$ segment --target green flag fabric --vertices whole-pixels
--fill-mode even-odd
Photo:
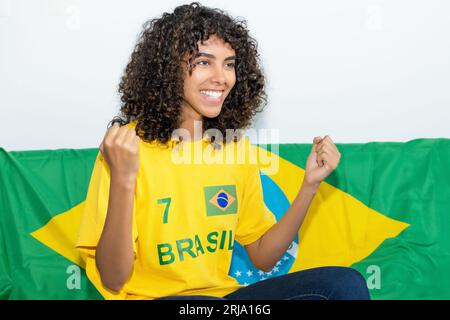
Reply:
[[[365,277],[373,299],[450,299],[450,139],[420,139],[402,143],[375,142],[363,144],[336,144],[342,155],[340,165],[324,182],[386,218],[403,223],[404,227],[393,236],[387,237],[372,250],[350,265]],[[8,152],[0,147],[0,299],[99,299],[103,298],[86,276],[82,259],[77,256],[72,245],[78,217],[77,212],[85,198],[94,162],[98,149],[70,149]],[[299,170],[304,167],[311,148],[311,144],[279,144],[276,149],[280,158]],[[285,212],[289,197],[283,187],[279,186],[280,196],[273,196],[277,183],[261,175],[266,205],[275,214]],[[287,269],[297,265],[293,262],[276,274],[269,274],[274,277],[293,270]],[[234,272],[240,261],[233,258],[231,274],[241,276],[241,272]],[[299,253],[287,257],[301,257],[302,239],[301,235],[298,245]],[[348,213],[354,209],[350,206],[343,206]],[[343,219],[345,223],[352,224],[351,219]],[[299,179],[295,175],[284,179]],[[261,279],[253,278],[250,283]]]

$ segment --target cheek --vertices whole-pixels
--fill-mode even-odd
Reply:
[[[193,94],[200,90],[200,84],[204,81],[200,74],[197,72],[198,73],[193,72],[192,76],[187,76],[185,80],[184,86],[184,90],[186,95]]]
[[[232,79],[231,85],[230,83],[231,88],[234,87],[235,83],[236,85],[236,76],[234,75]]]
[[[234,75],[235,76],[231,76],[228,81],[229,86],[229,90],[231,91],[235,85],[236,83],[236,76]]]
[[[237,76],[236,74],[237,70],[234,70],[236,71],[230,73],[229,77],[228,82],[231,88],[232,87],[235,85]]]
[[[192,98],[195,93],[195,87],[191,81],[187,81],[189,82],[185,82],[184,87],[184,97],[190,99]]]

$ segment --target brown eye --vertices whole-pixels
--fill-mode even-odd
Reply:
[[[204,66],[209,65],[209,61],[207,60],[201,60],[197,62],[196,61],[196,65],[206,65]]]

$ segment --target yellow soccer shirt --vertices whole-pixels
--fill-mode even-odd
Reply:
[[[222,297],[241,287],[235,279],[229,275],[234,240],[244,246],[257,240],[277,221],[264,205],[259,169],[250,142],[244,137],[238,142],[229,142],[215,150],[206,139],[178,144],[171,142],[166,147],[154,142],[139,141],[139,156],[140,166],[138,171],[134,201],[132,230],[134,242],[135,261],[132,274],[119,293],[110,291],[102,284],[95,262],[95,250],[103,229],[108,207],[110,174],[108,165],[100,152],[96,158],[85,203],[77,244],[78,249],[88,254],[86,268],[88,278],[106,299],[150,299],[173,295],[206,295]]]

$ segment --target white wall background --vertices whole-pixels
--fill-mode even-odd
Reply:
[[[224,9],[233,15],[246,18],[252,34],[258,41],[268,83],[269,105],[255,122],[255,128],[278,129],[280,142],[311,143],[313,136],[329,134],[336,143],[359,143],[373,141],[406,141],[417,138],[450,138],[450,0],[376,0],[244,1],[240,0],[212,1],[203,0],[203,4]],[[9,151],[18,150],[97,147],[103,136],[108,122],[119,110],[119,99],[116,93],[118,83],[144,22],[186,2],[161,0],[0,0],[0,132],[0,146]]]

